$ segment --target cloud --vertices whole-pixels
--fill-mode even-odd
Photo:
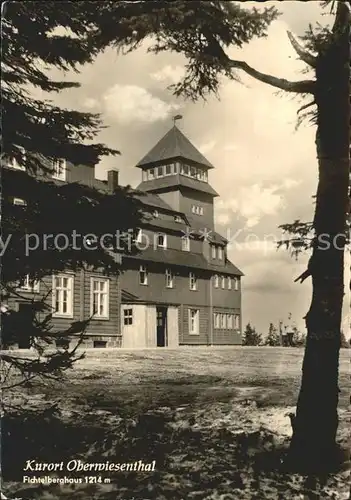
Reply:
[[[270,187],[264,187],[260,184],[252,184],[254,185],[242,187],[233,193],[232,198],[228,198],[225,200],[219,200],[217,207],[220,216],[221,215],[229,214],[231,212],[237,212],[246,219],[246,226],[250,228],[258,224],[263,215],[275,215],[284,205],[284,198],[281,192],[281,186],[274,185]]]
[[[212,140],[210,141],[205,143],[200,146],[199,149],[202,153],[206,155],[209,152],[216,146],[216,141]]]
[[[99,104],[98,100],[93,98],[88,97],[82,102],[82,106],[87,109],[90,110],[95,110],[99,108]]]
[[[167,65],[162,67],[159,71],[155,72],[150,75],[153,80],[167,84],[167,85],[172,84],[176,84],[180,82],[185,75],[185,71],[184,67],[180,66],[175,66]]]
[[[228,144],[223,147],[223,150],[226,151],[236,151],[238,148],[237,144],[233,143],[232,144]]]
[[[124,85],[116,84],[105,92],[103,98],[105,109],[105,114],[109,117],[122,124],[131,124],[136,122],[151,123],[164,120],[169,118],[170,113],[180,108],[180,104],[170,103],[165,101],[153,95],[146,89],[137,85]]]

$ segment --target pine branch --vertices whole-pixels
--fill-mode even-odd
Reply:
[[[259,72],[250,66],[244,61],[240,61],[236,60],[228,59],[228,63],[231,68],[236,69],[241,69],[249,75],[258,80],[262,82],[285,91],[290,92],[304,94],[314,94],[315,88],[315,82],[311,80],[295,81],[290,81],[285,79],[274,77],[274,76]]]
[[[313,68],[316,68],[317,58],[311,54],[298,42],[290,31],[287,31],[287,34],[292,46],[297,54],[301,60]]]

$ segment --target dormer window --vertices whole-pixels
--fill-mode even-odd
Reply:
[[[148,170],[148,179],[151,180],[155,178],[155,170],[156,169],[152,168]]]
[[[59,180],[65,181],[66,179],[66,160],[61,158],[62,159],[57,159],[53,160],[52,165],[52,170],[53,170],[52,174],[52,178]]]
[[[172,174],[173,166],[175,165],[171,164],[167,164],[165,167],[165,175],[170,175]]]
[[[24,164],[18,162],[16,158],[12,157],[9,160],[9,166],[10,166],[15,169],[20,170],[26,170],[26,168]],[[20,152],[22,155],[22,159],[23,163],[24,163],[26,159],[25,150],[23,147],[19,146],[17,146],[17,148]]]
[[[158,178],[163,176],[163,166],[158,166],[160,167],[157,167],[156,171],[157,175]]]
[[[182,218],[180,216],[176,215],[174,218],[174,221],[178,223],[181,223],[182,222]]]
[[[212,244],[211,249],[212,258],[215,259],[217,254],[216,250],[216,246],[213,245]]]
[[[167,248],[167,238],[165,234],[158,234],[157,237],[157,246],[163,248]]]
[[[190,237],[186,235],[182,237],[182,250],[185,251],[190,251]]]
[[[143,233],[142,229],[140,228],[139,227],[137,234],[135,241],[135,242],[139,244],[142,243]]]
[[[223,259],[223,248],[219,246],[218,249],[218,259],[221,260]]]
[[[25,206],[27,205],[26,201],[20,198],[15,197],[14,199],[13,197],[13,203],[14,205]]]
[[[159,216],[159,212],[156,210],[154,210],[153,213],[153,217],[158,218]]]

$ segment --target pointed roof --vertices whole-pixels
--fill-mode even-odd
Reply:
[[[212,164],[204,157],[179,129],[174,125],[158,143],[150,150],[148,154],[141,159],[136,166],[141,167],[162,162],[163,161],[178,158],[182,158],[188,160],[193,163],[201,165],[208,168],[214,168]]]

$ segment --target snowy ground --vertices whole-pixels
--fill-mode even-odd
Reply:
[[[12,418],[3,424],[3,490],[9,498],[52,500],[62,499],[131,500],[166,499],[175,500],[306,499],[349,499],[346,470],[326,478],[284,474],[277,469],[291,432],[288,412],[293,411],[298,392],[303,351],[298,349],[276,348],[236,348],[184,348],[177,350],[160,349],[139,351],[111,350],[94,350],[70,372],[64,385],[40,385],[13,393],[7,400],[12,405],[39,411],[57,402],[55,413],[40,417]],[[33,458],[45,462],[67,461],[76,457],[86,462],[110,462],[156,461],[156,470],[152,472],[104,472],[101,476],[111,482],[104,484],[29,485],[22,482],[24,461]],[[349,382],[349,351],[342,350],[340,372],[341,387],[339,440],[345,443],[347,438]],[[61,471],[56,477],[68,475]]]

